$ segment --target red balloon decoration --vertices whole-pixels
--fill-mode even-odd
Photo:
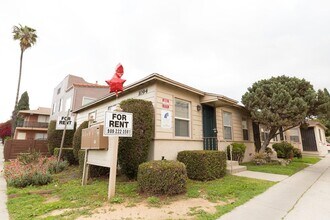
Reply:
[[[110,92],[115,92],[117,97],[118,97],[118,92],[122,92],[123,90],[123,84],[124,84],[126,80],[121,78],[124,73],[124,71],[123,66],[119,63],[116,68],[116,72],[112,78],[111,80],[106,80],[106,82],[109,86],[110,88]]]

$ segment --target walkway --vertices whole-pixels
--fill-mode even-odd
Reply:
[[[1,142],[0,145],[0,218],[1,220],[5,220],[9,219],[9,216],[8,211],[6,205],[7,200],[6,187],[6,182],[3,175],[4,160],[3,153],[3,149],[4,147]]]
[[[276,182],[282,181],[290,176],[286,175],[275,174],[259,172],[249,171],[244,171],[237,173],[233,174],[233,175],[245,177],[257,179],[266,180]]]
[[[248,202],[238,207],[231,212],[221,217],[220,220],[242,220],[240,219],[249,220],[278,220],[282,219],[291,220],[297,219],[302,220],[316,219],[321,220],[326,219],[330,219],[330,154],[317,163],[299,172],[268,189],[266,192],[252,199]]]

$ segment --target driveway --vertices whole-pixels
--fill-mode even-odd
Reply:
[[[238,207],[231,212],[226,214],[218,219],[225,220],[242,220],[240,219],[249,220],[274,220],[284,219],[289,220],[305,220],[316,219],[321,220],[326,219],[330,219],[330,210],[329,206],[330,202],[330,156],[329,154],[319,162],[299,172],[277,184],[269,189],[264,193],[252,199],[248,202]]]

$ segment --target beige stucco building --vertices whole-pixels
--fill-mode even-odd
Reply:
[[[124,88],[124,92],[120,93],[118,98],[112,93],[75,110],[77,126],[92,117],[95,123],[104,123],[105,111],[112,109],[123,100],[131,98],[140,99],[151,101],[155,109],[155,132],[149,154],[149,160],[159,160],[163,158],[172,160],[176,158],[178,152],[185,150],[201,150],[205,149],[220,150],[225,150],[228,145],[233,142],[237,142],[244,143],[247,147],[243,161],[250,161],[254,155],[255,150],[253,128],[252,122],[246,109],[235,100],[222,95],[207,93],[183,84],[158,74],[152,74]],[[302,146],[301,130],[298,127],[284,132],[283,139],[291,143],[299,149],[304,150]],[[267,131],[260,127],[261,142],[267,135]],[[270,147],[273,143],[281,141],[280,134],[270,142]],[[323,155],[318,151],[313,153],[316,155]]]
[[[254,150],[252,127],[252,123],[246,111],[243,106],[239,105],[237,101],[221,95],[207,93],[175,81],[158,74],[153,74],[131,85],[127,86],[117,99],[112,93],[104,97],[75,110],[77,126],[92,116],[97,124],[104,122],[104,113],[123,100],[131,98],[142,99],[147,100],[152,102],[155,109],[155,131],[154,138],[149,155],[149,160],[158,160],[163,157],[167,159],[176,159],[178,152],[184,150],[191,150],[214,149],[224,150],[227,145],[232,142],[244,142],[248,147],[246,153],[246,161],[250,158]]]

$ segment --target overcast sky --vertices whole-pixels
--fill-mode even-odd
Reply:
[[[218,93],[240,101],[242,96],[253,82],[273,76],[286,75],[304,78],[312,83],[315,89],[330,88],[330,1],[314,1],[300,0],[268,1],[264,0],[256,1],[224,1],[216,0],[198,1],[192,0],[108,1],[58,0],[49,1],[41,0],[0,0],[0,92],[1,96],[0,123],[9,119],[14,106],[18,79],[20,50],[18,41],[12,39],[12,26],[20,24],[29,26],[37,30],[38,40],[36,45],[26,51],[24,55],[20,94],[27,90],[30,97],[30,108],[35,109],[40,106],[50,107],[54,87],[68,74],[80,76],[91,83],[97,81],[102,84],[113,75],[116,66],[120,61],[125,69],[124,79],[128,85],[152,73],[158,73],[206,92]]]

